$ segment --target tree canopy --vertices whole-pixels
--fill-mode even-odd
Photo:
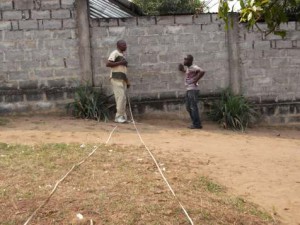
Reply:
[[[284,37],[286,33],[284,30],[280,29],[280,24],[288,22],[290,20],[300,20],[300,0],[239,0],[241,8],[239,14],[240,12],[240,22],[246,23],[248,28],[255,26],[261,31],[265,32],[267,34],[273,33]],[[220,0],[219,13],[219,17],[223,19],[227,26],[230,22],[230,18],[229,14],[231,11],[228,4],[228,0]],[[264,21],[267,25],[268,30],[263,30],[259,27],[258,22]]]
[[[199,0],[133,0],[133,2],[139,6],[143,11],[146,15],[163,15],[182,14],[190,14],[199,13],[203,12],[204,4]]]

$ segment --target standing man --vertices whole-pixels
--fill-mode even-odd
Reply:
[[[186,108],[189,113],[190,117],[192,121],[192,125],[188,127],[191,129],[202,129],[202,126],[199,114],[198,105],[197,106],[199,93],[198,85],[198,81],[204,76],[205,72],[204,70],[199,67],[195,65],[193,65],[193,56],[191,55],[187,55],[184,59],[184,64],[179,64],[179,68],[178,66],[179,71],[184,72],[185,74],[185,82],[186,90],[187,90],[185,99],[186,103]],[[186,68],[186,70],[184,66],[188,67]]]
[[[116,103],[116,109],[115,122],[120,123],[126,123],[127,121],[126,108],[126,95],[127,89],[129,86],[129,84],[127,76],[127,67],[128,63],[125,58],[123,54],[126,50],[127,49],[127,45],[125,41],[120,39],[117,43],[117,49],[112,52],[109,57],[106,66],[111,68],[110,80],[111,82],[114,95]]]

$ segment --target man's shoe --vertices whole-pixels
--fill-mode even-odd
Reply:
[[[202,125],[198,126],[197,126],[192,125],[187,128],[192,129],[202,129],[203,128]]]
[[[115,119],[116,124],[117,123],[125,123],[128,121],[122,116],[121,116]]]

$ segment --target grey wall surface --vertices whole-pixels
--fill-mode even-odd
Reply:
[[[0,5],[0,102],[0,112],[18,112],[43,109],[44,108],[48,110],[56,107],[62,102],[68,98],[68,88],[74,86],[80,75],[80,69],[78,53],[78,41],[76,17],[76,13],[74,6],[74,0],[44,0],[40,1],[26,0],[19,1],[5,0],[1,0]]]
[[[98,85],[102,84],[105,88],[109,86],[109,69],[105,67],[105,64],[110,52],[116,48],[116,41],[120,39],[126,40],[128,47],[126,55],[129,62],[128,75],[132,85],[130,92],[133,97],[138,99],[151,98],[155,99],[181,97],[185,92],[183,75],[178,70],[178,64],[182,62],[186,54],[192,54],[195,59],[194,63],[205,69],[207,72],[200,84],[201,92],[204,95],[215,93],[221,88],[227,87],[229,83],[228,54],[227,49],[226,34],[223,24],[216,19],[216,15],[209,14],[196,16],[178,16],[135,18],[120,20],[115,19],[105,20],[106,19],[92,21],[92,43],[95,84]]]

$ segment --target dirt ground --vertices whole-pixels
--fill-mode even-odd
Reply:
[[[193,170],[197,170],[229,188],[230,192],[262,206],[270,213],[278,215],[284,224],[293,225],[300,225],[300,127],[269,127],[249,129],[244,133],[222,130],[217,125],[210,123],[204,123],[204,130],[191,130],[187,129],[188,122],[176,119],[171,120],[139,118],[137,124],[138,128],[145,143],[154,152],[155,156],[159,161],[160,156],[168,156],[179,162],[182,156],[190,158],[190,165]],[[8,117],[9,123],[0,126],[0,142],[23,144],[48,143],[105,143],[116,124],[84,120],[77,120],[67,117],[33,116],[35,117]],[[133,124],[123,124],[118,126],[110,141],[111,144],[142,146]]]

